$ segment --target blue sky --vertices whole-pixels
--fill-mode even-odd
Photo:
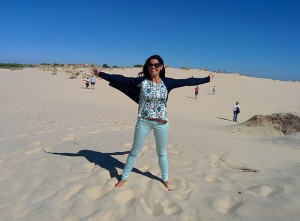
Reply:
[[[166,64],[176,68],[184,67],[203,68],[239,73],[258,77],[285,80],[300,80],[300,1],[296,0],[189,0],[183,1],[173,0],[97,0],[0,0],[0,63],[82,63],[107,64],[111,66],[132,66],[136,64],[143,64],[150,55],[157,54],[162,56]]]

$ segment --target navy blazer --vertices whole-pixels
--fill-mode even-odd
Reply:
[[[109,82],[109,85],[117,89],[122,92],[130,98],[137,103],[139,103],[140,86],[139,88],[139,86],[142,81],[146,79],[145,77],[126,77],[122,75],[114,74],[108,74],[103,72],[99,72],[98,76]],[[169,78],[165,77],[161,79],[165,85],[169,95],[169,93],[172,89],[187,86],[194,86],[210,82],[210,76],[203,78],[194,78],[194,77],[183,79],[179,79]]]

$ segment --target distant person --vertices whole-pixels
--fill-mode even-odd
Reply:
[[[213,95],[215,95],[215,90],[216,92],[215,86],[214,84],[213,89]]]
[[[85,80],[85,81],[86,88],[84,89],[88,89],[89,87],[90,80],[88,76]]]
[[[94,89],[95,83],[95,77],[93,75],[91,78],[91,89]]]
[[[135,162],[143,147],[146,139],[151,131],[153,131],[156,143],[156,150],[158,157],[158,161],[162,176],[162,183],[168,190],[172,189],[169,183],[168,170],[167,145],[168,139],[169,127],[167,109],[166,103],[167,103],[169,92],[174,89],[185,86],[194,86],[212,81],[214,75],[212,74],[204,78],[196,78],[178,79],[170,78],[165,76],[165,68],[163,59],[158,55],[153,55],[147,59],[143,67],[143,76],[139,77],[126,77],[122,75],[104,73],[94,68],[92,71],[93,75],[96,75],[109,82],[111,86],[119,90],[125,94],[138,104],[138,112],[133,141],[132,148],[129,154],[120,180],[115,185],[116,188],[121,188],[127,180],[134,166]]]
[[[237,101],[233,108],[233,122],[238,122],[237,119],[238,115],[240,112],[239,102]]]
[[[199,87],[198,84],[195,88],[195,99],[197,99],[199,91]]]

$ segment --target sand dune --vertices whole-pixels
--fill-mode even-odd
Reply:
[[[291,113],[300,116],[300,83],[253,78],[231,74],[216,74],[213,83],[201,85],[198,99],[193,98],[194,87],[186,87],[171,91],[168,103],[170,130],[168,149],[170,181],[175,190],[168,192],[161,183],[153,135],[150,135],[130,177],[125,186],[119,189],[113,188],[121,172],[131,147],[138,106],[124,95],[107,85],[105,81],[97,78],[95,90],[83,89],[83,78],[71,79],[62,69],[55,75],[37,68],[31,68],[17,71],[0,70],[0,117],[1,121],[0,144],[0,220],[29,220],[102,221],[137,220],[231,220],[299,220],[300,191],[299,187],[300,151],[300,133],[296,132],[290,135],[263,136],[250,126],[250,130],[242,130],[243,123],[257,115],[269,115],[277,113]],[[193,76],[206,77],[209,72],[197,70],[183,70],[167,68],[167,77],[184,78]],[[232,123],[232,106],[237,99],[240,103],[241,109],[237,124]],[[136,76],[140,69],[107,70],[111,73],[119,73],[128,76]],[[212,86],[216,84],[216,95],[212,95]],[[82,69],[82,75],[89,73],[89,69]]]

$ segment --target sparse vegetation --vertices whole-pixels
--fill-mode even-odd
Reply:
[[[80,74],[80,72],[78,71],[74,72],[73,71],[70,77],[70,79],[76,79]]]
[[[247,121],[245,123],[246,126],[257,126],[261,127],[266,126],[273,126],[274,130],[280,132],[284,135],[289,135],[295,132],[299,132],[300,130],[300,120],[299,116],[289,113],[278,113],[280,114],[264,115],[256,115]]]
[[[235,165],[230,163],[226,161],[224,160],[226,159],[220,158],[219,161],[220,164],[225,166],[231,169],[242,172],[250,172],[257,173],[260,171],[256,169],[252,169],[248,167],[244,166]]]
[[[193,68],[185,67],[181,67],[181,69],[188,70],[192,69]]]
[[[199,69],[199,71],[211,71],[209,69],[205,68],[203,69]]]
[[[57,75],[57,68],[53,68],[51,76],[52,75]]]
[[[0,68],[5,69],[9,69],[14,70],[33,67],[35,66],[31,64],[25,64],[9,63],[0,63]]]

